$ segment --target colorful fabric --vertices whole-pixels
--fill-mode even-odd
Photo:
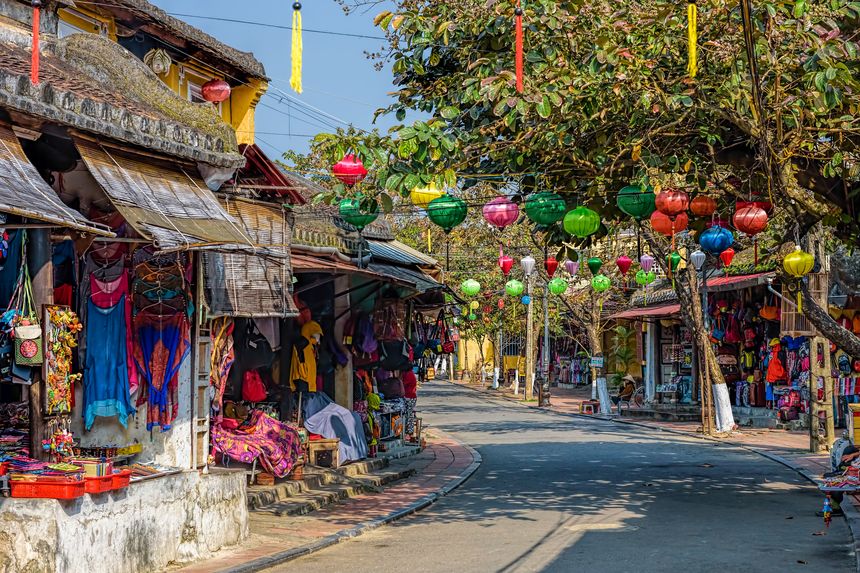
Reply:
[[[184,315],[178,315],[169,317],[139,313],[135,318],[135,362],[139,372],[146,384],[142,385],[137,405],[147,404],[147,430],[151,430],[156,426],[160,426],[163,432],[170,430],[173,422],[178,414],[178,375],[182,364],[190,353],[190,326]]]
[[[417,398],[406,398],[406,411],[405,415],[406,419],[406,435],[414,436],[416,423],[416,412]]]
[[[132,357],[134,352],[133,339],[132,305],[129,296],[129,290],[128,273],[123,270],[118,278],[107,281],[99,280],[95,274],[90,274],[90,300],[97,306],[101,308],[112,307],[119,303],[120,299],[124,300],[126,323],[126,332],[125,341],[127,356]],[[131,395],[137,391],[139,384],[138,376],[133,360],[128,360],[128,373]]]
[[[232,318],[215,318],[211,330],[214,336],[211,354],[210,371],[210,383],[215,390],[212,407],[220,419],[225,390],[229,374],[235,359],[233,332],[235,324]]]
[[[211,427],[212,443],[215,450],[232,459],[244,463],[251,463],[258,458],[265,470],[281,479],[290,472],[302,455],[300,436],[296,430],[272,418],[258,410],[253,410],[249,422],[234,430],[228,430],[218,425]]]
[[[85,328],[91,343],[87,348],[86,363],[83,380],[84,388],[84,402],[83,407],[86,429],[91,430],[96,417],[110,417],[117,416],[119,422],[126,428],[128,416],[135,412],[130,399],[126,345],[126,331],[125,296],[113,307],[103,309],[88,300],[88,321]]]
[[[322,329],[316,321],[310,321],[301,327],[301,337],[302,345],[294,345],[291,364],[290,383],[292,391],[296,389],[295,381],[300,380],[306,382],[310,392],[317,392],[317,367],[316,346],[322,334]]]

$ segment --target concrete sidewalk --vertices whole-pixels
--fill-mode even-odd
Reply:
[[[427,429],[426,434],[427,447],[419,454],[411,458],[409,466],[415,470],[416,476],[400,482],[377,493],[361,495],[303,516],[276,516],[264,511],[252,511],[250,518],[251,537],[242,547],[220,553],[212,559],[178,569],[185,573],[231,573],[260,571],[313,552],[361,534],[411,514],[431,504],[465,482],[477,469],[481,462],[480,454],[470,447],[435,429]]]

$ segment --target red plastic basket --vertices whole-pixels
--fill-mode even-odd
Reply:
[[[81,480],[10,480],[11,496],[15,498],[43,498],[67,500],[79,498],[83,496],[85,492],[85,482]]]
[[[110,491],[113,487],[113,475],[106,475],[108,476],[90,477],[84,477],[85,485],[85,492],[91,494],[101,494]]]
[[[0,476],[3,476],[7,474],[8,470],[8,462],[3,462],[1,463],[0,464]]]
[[[132,474],[131,470],[122,470],[112,475],[112,490],[120,489],[128,487],[130,483],[131,474]]]

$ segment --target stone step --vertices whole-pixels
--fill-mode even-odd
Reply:
[[[384,469],[389,465],[389,459],[375,458],[353,463],[334,470],[305,465],[303,479],[294,481],[285,479],[279,480],[272,486],[251,485],[248,489],[248,507],[252,510],[257,510],[294,497],[323,487],[332,484],[344,483],[351,479]]]
[[[303,492],[258,510],[256,512],[277,516],[292,516],[305,515],[319,509],[362,494],[381,491],[381,488],[397,481],[408,478],[415,474],[415,469],[405,469],[403,470],[376,472],[347,480],[343,483],[335,483],[323,485],[315,489]]]
[[[622,417],[637,418],[646,418],[661,421],[684,422],[695,422],[700,421],[700,412],[661,410],[640,408],[622,409]]]

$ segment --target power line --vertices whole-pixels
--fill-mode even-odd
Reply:
[[[169,14],[176,17],[191,18],[240,24],[283,30],[292,30],[292,26],[274,24],[247,20],[229,18],[178,13],[170,12]],[[326,35],[386,41],[388,39],[383,36],[374,36],[362,34],[339,32],[302,27],[302,33],[312,33]]]

